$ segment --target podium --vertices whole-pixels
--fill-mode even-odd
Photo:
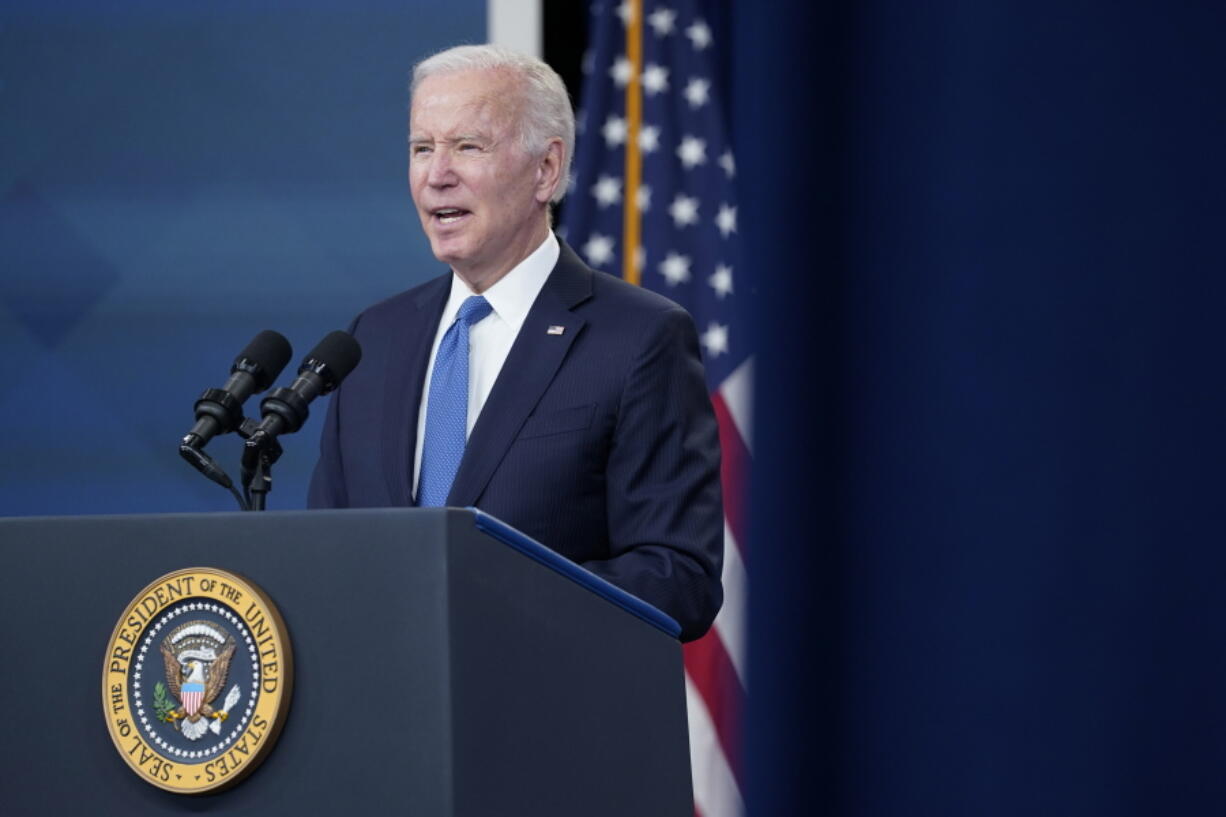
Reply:
[[[0,550],[6,570],[0,601],[0,723],[0,814],[96,813],[321,814],[361,815],[586,817],[693,814],[681,650],[671,619],[484,514],[459,509],[381,509],[367,510],[0,519]],[[281,611],[294,652],[293,694],[283,730],[261,766],[230,790],[196,797],[162,791],[142,780],[124,763],[108,733],[99,691],[109,635],[140,589],[167,572],[203,565],[242,575],[263,589]]]

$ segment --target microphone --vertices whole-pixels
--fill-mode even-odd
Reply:
[[[270,329],[259,333],[236,358],[231,368],[231,376],[221,389],[207,389],[195,404],[196,423],[182,439],[180,448],[200,451],[214,436],[234,431],[243,420],[241,405],[253,394],[267,389],[282,371],[292,355],[290,343],[283,335]],[[184,457],[192,461],[196,459],[185,453]]]
[[[261,401],[263,420],[247,440],[247,452],[258,449],[282,433],[292,433],[298,431],[309,416],[308,404],[317,397],[333,391],[361,360],[361,349],[356,340],[346,332],[337,330],[330,333],[306,356],[298,370],[298,376],[288,388],[275,389]]]

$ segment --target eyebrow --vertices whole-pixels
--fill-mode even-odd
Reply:
[[[426,137],[410,135],[409,144],[425,144],[440,141],[447,144],[454,144],[467,141],[486,142],[491,141],[489,137],[476,133],[471,134],[463,134],[441,140],[434,140]]]

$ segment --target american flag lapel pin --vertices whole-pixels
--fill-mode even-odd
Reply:
[[[561,335],[565,332],[565,327],[560,325],[552,325],[547,328],[547,335]]]

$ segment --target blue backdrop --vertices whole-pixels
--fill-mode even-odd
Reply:
[[[419,229],[406,184],[407,75],[415,60],[443,46],[485,38],[485,2],[449,2],[445,13],[425,4],[390,2],[107,2],[56,2],[6,2],[0,16],[0,343],[4,360],[0,392],[0,515],[232,509],[233,499],[178,460],[177,439],[193,424],[192,404],[204,388],[223,384],[233,358],[257,332],[268,327],[286,334],[296,350],[285,382],[306,352],[329,330],[345,327],[362,307],[440,272]],[[298,436],[287,437],[269,508],[302,508],[322,417],[322,403]],[[238,437],[216,439],[208,449],[237,478]]]

